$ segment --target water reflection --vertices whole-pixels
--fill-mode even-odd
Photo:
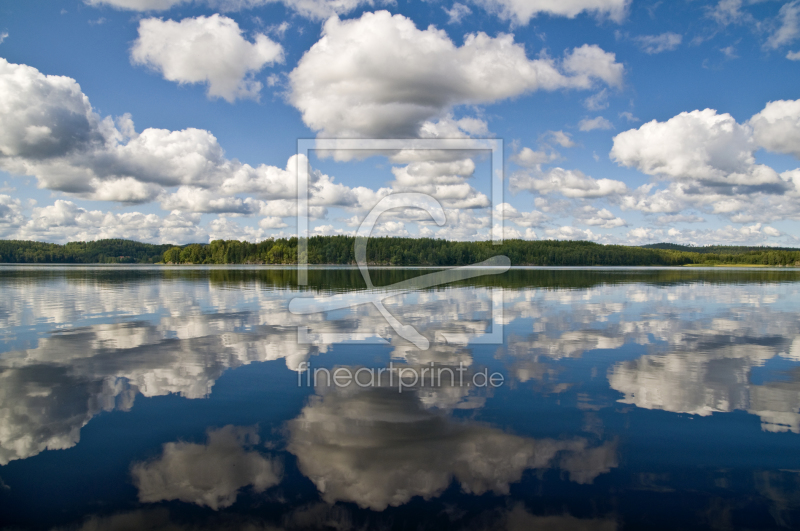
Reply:
[[[259,337],[236,330],[258,315],[236,313],[200,315],[183,318],[167,317],[157,325],[141,321],[96,325],[59,331],[38,340],[38,348],[4,353],[0,359],[0,455],[0,464],[33,456],[44,450],[69,448],[78,442],[80,429],[101,411],[130,410],[137,395],[152,397],[175,393],[190,399],[207,398],[216,379],[227,369],[265,360],[285,358],[291,364],[297,358],[304,360],[319,348],[312,346],[299,347],[289,333],[269,334],[270,342],[259,341]]]
[[[272,460],[253,449],[260,441],[256,427],[237,427],[231,425],[218,429],[208,429],[208,440],[205,445],[186,442],[172,442],[164,444],[162,455],[148,462],[134,464],[131,469],[133,482],[138,491],[138,497],[141,502],[158,502],[164,500],[178,500],[208,507],[214,510],[232,505],[235,501],[239,490],[249,485],[257,494],[279,483],[282,477],[282,465],[280,461]]]
[[[510,484],[520,481],[524,470],[558,468],[566,472],[570,480],[580,483],[590,483],[598,476],[616,466],[616,446],[613,441],[591,449],[586,439],[574,438],[560,440],[520,437],[483,424],[457,421],[446,414],[430,410],[415,393],[401,392],[385,383],[380,387],[363,389],[353,384],[345,387],[323,386],[297,418],[287,423],[290,435],[287,449],[297,457],[300,471],[314,482],[326,502],[348,501],[376,511],[406,503],[416,495],[426,500],[439,495],[456,479],[464,493],[480,495],[490,491],[496,494],[508,494]]]
[[[687,413],[704,416],[716,412],[728,412],[738,409],[760,416],[763,430],[776,432],[787,431],[800,433],[800,371],[796,369],[786,373],[788,380],[772,381],[756,385],[751,380],[752,368],[764,366],[767,361],[777,357],[800,363],[800,335],[793,340],[780,336],[744,336],[726,333],[721,338],[717,330],[697,330],[678,346],[688,349],[661,355],[645,356],[634,361],[623,362],[613,367],[608,376],[611,387],[623,393],[625,397],[622,402],[649,409],[660,409],[677,413]],[[793,326],[786,329],[787,333],[796,333]]]
[[[146,509],[120,513],[109,516],[91,516],[76,531],[122,531],[146,529],[152,531],[175,531],[223,529],[236,529],[248,531],[271,531],[315,529],[330,529],[340,531],[354,531],[362,529],[386,529],[392,527],[392,521],[376,516],[357,520],[346,508],[324,504],[316,504],[293,512],[285,517],[279,525],[233,515],[216,515],[205,518],[201,521],[186,522],[174,516],[166,509]],[[518,503],[509,508],[484,513],[472,518],[453,518],[459,529],[473,531],[503,530],[508,531],[614,531],[620,527],[614,517],[588,518],[578,518],[567,514],[553,515],[533,515],[522,504]]]
[[[64,327],[59,319],[71,319],[75,310],[46,313],[40,318],[58,329],[36,339],[36,348],[0,353],[0,423],[0,464],[32,456],[44,450],[69,448],[78,442],[80,428],[101,411],[129,410],[137,394],[147,397],[161,396],[174,393],[193,400],[208,397],[215,382],[226,370],[257,362],[284,359],[288,368],[296,370],[311,357],[327,351],[327,345],[300,344],[297,339],[297,326],[302,323],[323,331],[338,331],[366,328],[390,336],[390,328],[376,310],[367,306],[357,308],[338,319],[329,321],[322,315],[313,317],[316,321],[303,321],[287,311],[288,295],[283,293],[256,292],[243,300],[234,300],[236,292],[207,289],[205,301],[201,296],[199,287],[192,285],[193,295],[181,306],[160,308],[162,315],[149,315],[150,319],[97,324],[78,327]],[[458,316],[492,308],[490,298],[479,304],[472,293],[443,292],[425,297],[421,303],[431,311],[450,306],[449,314],[442,311],[437,319],[418,325],[420,330],[433,336],[433,330],[443,322],[458,321]],[[439,345],[428,351],[419,351],[401,340],[393,338],[395,356],[412,363],[445,362],[470,364],[472,359],[468,349]],[[124,294],[99,290],[94,294],[99,301],[86,303],[107,308],[116,307],[127,313],[138,311],[145,313],[152,293],[147,285],[146,293],[136,298],[143,304],[138,310],[130,304]],[[407,317],[420,316],[420,309],[402,305],[402,299],[398,305],[387,304],[391,310]],[[36,309],[49,292],[29,293],[31,309]]]
[[[738,285],[725,289],[707,285],[690,286],[682,285],[666,288],[642,287],[609,290],[604,288],[565,293],[546,293],[538,304],[532,334],[509,337],[501,354],[511,372],[521,383],[530,380],[549,383],[549,392],[567,389],[570,383],[559,377],[563,367],[555,362],[564,358],[579,358],[592,350],[614,351],[631,344],[644,346],[653,353],[632,360],[618,361],[607,370],[610,387],[624,394],[620,402],[643,408],[705,416],[715,412],[744,410],[759,416],[764,430],[800,432],[800,371],[790,364],[800,362],[800,309],[793,303],[798,294],[798,287],[794,284],[777,289],[769,286]],[[778,380],[753,382],[753,369],[763,367],[773,359],[786,364]],[[534,312],[513,302],[506,314],[518,311],[529,316]],[[624,303],[596,303],[597,299],[623,298]]]
[[[0,270],[0,519],[21,528],[152,529],[246,528],[261,529],[446,529],[585,529],[791,527],[800,523],[800,453],[800,306],[800,274],[791,271],[597,270],[585,271],[513,270],[503,276],[473,280],[385,299],[387,310],[431,340],[431,348],[422,351],[398,336],[371,304],[302,317],[288,312],[289,301],[298,294],[325,297],[362,288],[357,270],[311,271],[308,291],[298,290],[291,270],[34,269]],[[382,375],[375,386],[306,384],[305,368],[385,368],[390,364],[411,370],[466,368],[466,380],[484,369],[504,375],[504,385],[494,388],[443,381],[400,388]],[[493,291],[502,291],[502,345],[443,341],[448,334],[485,334],[492,329]],[[93,458],[82,453],[87,446],[110,456],[95,471],[78,474]],[[392,284],[415,273],[383,270],[373,274],[376,284]],[[81,494],[94,479],[120,485],[114,493]],[[318,336],[335,333],[338,342],[299,342],[298,326]],[[36,511],[44,499],[65,499],[59,511]],[[130,443],[104,445],[129,424]],[[365,333],[387,339],[382,346],[357,342]]]

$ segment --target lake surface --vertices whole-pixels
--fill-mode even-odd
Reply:
[[[372,270],[370,291],[356,268],[311,269],[308,286],[298,287],[293,269],[57,267],[0,266],[0,523],[7,529],[485,529],[602,530],[627,529],[775,529],[800,527],[800,271],[752,269],[518,269],[401,293],[391,286],[428,270]],[[346,303],[382,299],[386,312],[430,341],[429,349],[420,349],[399,335],[373,303],[347,307]],[[304,316],[288,310],[293,298],[310,298],[339,308]]]

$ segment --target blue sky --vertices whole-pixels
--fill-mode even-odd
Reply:
[[[380,197],[399,191],[426,192],[441,201],[449,222],[441,229],[402,209],[383,216],[376,233],[475,240],[491,237],[491,208],[501,211],[506,238],[587,239],[604,243],[800,244],[800,1],[477,0],[447,1],[281,0],[80,0],[32,2],[0,1],[0,237],[60,242],[115,237],[179,243],[225,238],[254,240],[295,234],[294,205],[298,138],[496,138],[504,140],[506,186],[502,203],[490,195],[488,160],[467,153],[408,157],[396,152],[358,158],[313,156],[312,231],[318,234],[351,233]]]

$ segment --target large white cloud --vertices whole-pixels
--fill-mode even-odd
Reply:
[[[718,114],[715,110],[708,109],[701,111],[684,112],[664,122],[651,121],[636,129],[623,132],[615,137],[611,157],[619,163],[639,170],[650,175],[664,175],[675,178],[719,179],[752,165],[753,161],[749,131],[728,114]]]
[[[222,428],[208,430],[208,443],[204,445],[185,442],[164,443],[162,455],[154,460],[132,465],[131,472],[141,502],[156,502],[168,500],[179,500],[204,506],[216,510],[233,505],[240,489],[252,485],[254,492],[261,492],[279,483],[282,477],[282,468],[280,462],[271,460],[252,448],[259,443],[256,427],[237,427],[229,425]]]
[[[753,139],[758,146],[774,152],[790,154],[800,159],[800,100],[779,100],[768,103],[763,110],[752,117],[749,122],[753,129]]]
[[[62,76],[45,76],[30,66],[13,64],[0,57],[0,114],[3,126],[0,130],[0,155],[5,159],[16,157],[31,157],[45,159],[61,156],[95,143],[104,142],[101,120],[93,111],[88,99],[81,91],[80,87],[73,79]]]
[[[201,16],[177,21],[149,18],[140,21],[138,31],[139,35],[131,50],[131,60],[136,64],[146,65],[162,74],[166,80],[182,83],[208,83],[207,93],[209,97],[221,97],[230,102],[238,98],[258,98],[262,85],[252,77],[266,65],[283,61],[283,47],[262,34],[257,34],[253,43],[242,37],[242,31],[234,20],[217,14],[208,17]]]
[[[255,167],[228,158],[216,138],[206,130],[190,128],[179,131],[149,128],[138,133],[129,114],[115,119],[99,117],[77,83],[71,78],[45,75],[28,66],[11,64],[0,58],[0,117],[6,125],[0,133],[0,168],[14,174],[35,176],[40,187],[87,199],[131,204],[157,201],[172,215],[103,212],[62,200],[36,210],[26,219],[22,203],[4,204],[0,226],[4,236],[56,241],[120,237],[159,242],[204,241],[210,233],[232,235],[237,226],[228,220],[216,220],[213,227],[200,228],[194,213],[257,215],[268,217],[257,230],[244,227],[237,238],[253,239],[270,236],[269,230],[287,225],[277,218],[297,215],[290,203],[296,196],[298,166],[309,162],[302,154],[290,157],[284,169],[264,164]],[[463,158],[440,164],[412,157],[410,166],[395,169],[395,181],[377,190],[362,186],[351,188],[335,181],[333,177],[309,168],[309,200],[311,217],[322,218],[327,215],[326,207],[336,206],[355,211],[369,209],[392,190],[432,192],[448,209],[488,207],[488,198],[468,182],[475,163]],[[475,119],[455,120],[446,116],[437,122],[425,125],[447,135],[454,126],[457,130],[482,131],[486,123]]]
[[[290,102],[301,111],[304,122],[324,137],[406,137],[418,135],[422,122],[442,116],[456,105],[489,103],[541,89],[590,88],[599,82],[615,86],[621,85],[624,67],[616,62],[614,54],[605,52],[596,46],[585,45],[568,52],[560,62],[545,56],[528,60],[524,47],[515,43],[512,35],[489,36],[483,33],[467,35],[463,46],[457,48],[444,31],[433,28],[418,30],[413,21],[403,16],[381,11],[352,20],[329,19],[324,25],[322,38],[304,55],[289,76],[291,85]]]
[[[129,114],[114,120],[98,116],[74,79],[58,76],[46,76],[30,66],[11,64],[0,57],[0,119],[4,125],[0,133],[0,168],[14,174],[36,176],[39,187],[72,194],[88,199],[141,204],[159,198],[165,209],[198,212],[253,214],[264,209],[264,203],[241,195],[247,195],[270,201],[296,198],[297,164],[309,164],[305,156],[291,156],[285,169],[263,164],[255,167],[227,158],[217,139],[207,130],[191,128],[178,131],[150,128],[138,133]],[[350,188],[334,182],[332,177],[313,170],[310,174],[310,198],[313,216],[325,216],[324,205],[371,206],[386,190],[375,192],[364,187]],[[180,187],[171,194],[166,189]]]
[[[800,189],[792,170],[780,174],[768,166],[756,162],[755,153],[760,146],[772,151],[800,156],[800,102],[782,100],[769,103],[746,123],[740,125],[732,116],[709,109],[684,112],[664,122],[653,121],[615,136],[610,155],[618,164],[634,168],[668,182],[664,189],[655,189],[655,183],[646,184],[620,198],[621,207],[651,213],[676,214],[686,209],[701,209],[708,213],[722,215],[737,223],[763,223],[780,219],[797,219],[800,214],[796,201],[786,199],[800,196]],[[761,241],[764,233],[753,233],[753,241]]]
[[[750,127],[740,124],[729,114],[718,114],[714,109],[700,111],[684,112],[664,122],[651,121],[636,129],[621,133],[615,137],[611,155],[612,159],[622,165],[636,168],[645,173],[678,181],[693,182],[727,193],[754,191],[780,193],[786,189],[785,183],[775,171],[766,166],[756,164],[753,154],[755,148]]]
[[[605,16],[617,22],[621,22],[627,14],[627,10],[630,0],[474,0],[490,12],[497,13],[501,18],[512,21],[517,24],[525,25],[534,17],[540,14],[573,18],[582,13],[586,12],[601,16]]]
[[[30,66],[11,64],[0,57],[0,117],[4,125],[0,134],[0,168],[12,173],[36,176],[40,187],[92,197],[97,192],[100,199],[135,202],[152,199],[160,188],[132,184],[131,179],[141,183],[169,186],[184,184],[207,185],[220,182],[240,165],[227,160],[215,137],[206,131],[192,128],[179,131],[149,129],[137,134],[129,115],[125,115],[114,122],[110,118],[102,119],[93,111],[88,99],[74,79],[58,76],[46,76]],[[109,186],[120,189],[113,194]]]

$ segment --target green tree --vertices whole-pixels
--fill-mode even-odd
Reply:
[[[180,263],[181,248],[176,246],[167,250],[163,255],[163,261],[166,263],[171,263],[176,264]]]

